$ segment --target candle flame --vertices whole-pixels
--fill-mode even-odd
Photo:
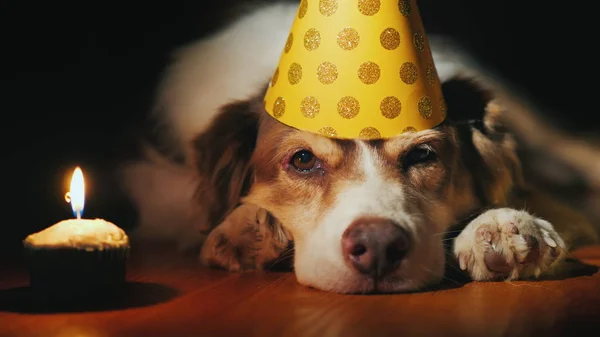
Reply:
[[[65,200],[69,203],[71,203],[72,209],[75,216],[80,219],[84,208],[85,198],[85,188],[84,179],[82,171],[80,167],[76,167],[73,174],[71,181],[70,187],[70,191],[65,194]]]

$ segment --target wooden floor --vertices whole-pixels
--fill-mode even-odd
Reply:
[[[128,290],[124,296],[101,307],[87,307],[85,312],[36,312],[27,301],[27,274],[19,267],[0,269],[0,336],[88,337],[183,336],[311,336],[319,337],[342,336],[569,336],[578,335],[597,336],[600,326],[600,272],[565,279],[539,282],[449,283],[449,287],[422,293],[387,295],[341,295],[322,292],[297,285],[293,273],[277,272],[230,274],[222,271],[202,269],[193,258],[186,259],[163,250],[133,252],[130,266]],[[600,265],[600,246],[577,251],[575,256],[590,264]]]

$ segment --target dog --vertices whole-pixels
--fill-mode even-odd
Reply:
[[[326,291],[342,293],[399,292],[419,290],[442,281],[446,264],[455,263],[475,281],[527,279],[550,273],[561,263],[570,248],[597,241],[597,235],[588,218],[538,192],[527,183],[517,139],[506,118],[515,107],[513,96],[450,41],[434,34],[428,35],[438,74],[445,86],[460,81],[485,92],[485,103],[480,124],[466,121],[460,105],[454,105],[448,96],[448,120],[431,130],[410,131],[388,140],[335,140],[283,125],[264,112],[262,99],[299,4],[294,1],[274,1],[257,4],[217,33],[179,49],[158,90],[153,118],[157,122],[156,139],[145,146],[145,160],[128,163],[122,171],[123,182],[141,217],[137,236],[147,240],[169,240],[177,242],[182,250],[198,249],[201,263],[233,271],[267,268],[293,250],[293,269],[300,284]],[[560,216],[535,209],[537,197],[546,208],[566,210]],[[458,233],[449,252],[445,250],[446,240]]]

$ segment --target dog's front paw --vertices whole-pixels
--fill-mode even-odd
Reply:
[[[454,241],[454,253],[462,270],[466,270],[474,281],[498,280],[504,279],[509,280],[524,279],[538,276],[545,271],[565,253],[565,244],[549,222],[535,217],[526,212],[508,208],[500,208],[485,212],[470,223]]]
[[[251,204],[244,204],[239,206],[221,223],[211,231],[204,243],[200,255],[200,260],[204,265],[221,268],[231,271],[238,271],[263,268],[270,262],[278,258],[287,247],[288,243],[287,236],[276,219],[269,215],[266,210]]]

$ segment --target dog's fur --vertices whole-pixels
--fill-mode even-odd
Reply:
[[[478,126],[462,121],[461,106],[449,104],[448,121],[432,130],[405,133],[390,140],[357,141],[329,139],[285,126],[266,114],[262,105],[262,95],[278,59],[297,8],[297,3],[275,3],[252,11],[213,36],[181,49],[166,75],[158,94],[156,116],[164,127],[161,151],[147,148],[148,160],[129,164],[123,171],[124,181],[140,212],[139,235],[149,239],[174,240],[184,249],[202,246],[201,262],[233,270],[265,268],[283,255],[293,242],[295,272],[300,283],[333,292],[394,292],[418,289],[441,280],[447,260],[444,250],[444,239],[450,228],[466,219],[471,220],[455,241],[452,259],[475,280],[514,279],[538,276],[562,258],[569,247],[596,241],[596,235],[587,219],[565,206],[560,219],[542,211],[554,209],[554,201],[544,200],[542,210],[531,207],[542,196],[525,183],[516,141],[505,123],[507,97],[497,84],[454,46],[434,35],[428,37],[441,81],[448,83],[457,78],[469,78],[502,99],[489,102],[482,125]],[[394,271],[378,279],[358,273],[345,262],[340,243],[344,231],[354,222],[366,217],[387,218],[408,232],[412,242],[411,250]],[[316,157],[315,167],[308,173],[299,173],[289,161],[300,150],[310,150]]]

